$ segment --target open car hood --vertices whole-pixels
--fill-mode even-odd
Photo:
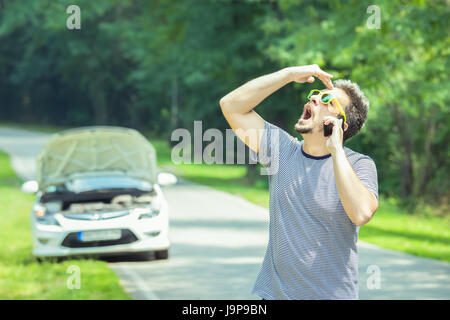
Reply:
[[[53,135],[44,146],[37,159],[37,180],[40,190],[44,190],[49,186],[61,184],[70,181],[74,176],[85,175],[94,175],[109,172],[145,180],[155,184],[157,167],[156,160],[156,153],[152,145],[136,130],[118,127],[100,127],[86,127],[67,130]]]

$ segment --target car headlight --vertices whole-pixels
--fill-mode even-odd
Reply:
[[[140,214],[138,218],[139,220],[141,219],[152,218],[158,215],[159,215],[160,210],[159,209],[151,208],[150,209],[148,212],[142,213]]]
[[[37,222],[40,224],[49,225],[53,225],[60,226],[59,222],[56,219],[53,215],[46,214],[48,215],[42,215],[44,216],[37,217]]]
[[[39,205],[35,205],[33,208],[33,212],[35,217],[36,217],[37,223],[45,225],[55,225],[60,226],[59,222],[56,219],[53,214],[46,214],[46,208],[43,206]]]
[[[37,204],[33,206],[33,213],[36,218],[39,218],[45,215],[46,211],[46,208],[44,206]]]

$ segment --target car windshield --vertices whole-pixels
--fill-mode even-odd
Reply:
[[[68,191],[77,193],[90,191],[94,190],[109,189],[139,189],[145,191],[152,191],[152,184],[146,181],[124,176],[94,176],[92,177],[88,177],[78,178],[71,180],[71,181],[59,186],[53,186],[48,188],[46,192]]]

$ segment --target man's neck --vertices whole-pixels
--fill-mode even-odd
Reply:
[[[330,153],[327,148],[326,146],[326,142],[329,137],[320,136],[311,134],[303,134],[304,143],[303,144],[303,151],[309,155],[316,157],[320,157],[322,156],[329,155]]]

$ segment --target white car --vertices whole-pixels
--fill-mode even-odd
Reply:
[[[53,135],[43,148],[37,159],[37,181],[26,182],[21,189],[25,192],[37,192],[31,215],[33,246],[33,255],[38,258],[43,257],[56,257],[78,255],[107,255],[121,253],[153,252],[158,259],[167,259],[170,244],[168,235],[169,227],[169,215],[167,202],[159,186],[176,183],[176,177],[168,173],[157,174],[156,156],[154,148],[142,135],[135,130],[117,127],[87,127],[64,131]]]

